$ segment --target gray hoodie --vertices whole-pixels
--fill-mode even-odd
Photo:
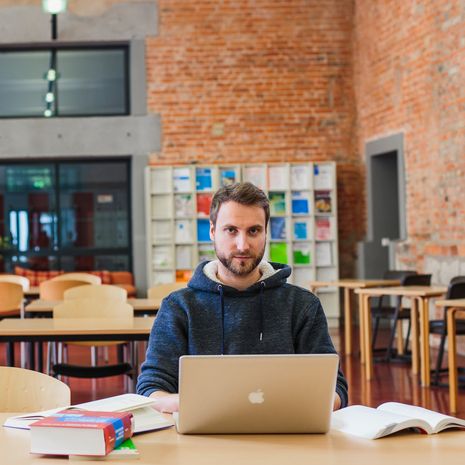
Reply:
[[[137,384],[137,393],[148,396],[157,389],[175,394],[178,390],[178,368],[180,355],[253,354],[336,353],[329,335],[326,318],[319,299],[309,291],[285,282],[291,273],[291,267],[282,264],[261,262],[262,278],[247,289],[240,291],[219,282],[212,271],[215,262],[204,262],[199,264],[187,288],[174,292],[164,299],[152,329],[146,355]],[[336,388],[344,407],[348,403],[347,382],[339,369]]]

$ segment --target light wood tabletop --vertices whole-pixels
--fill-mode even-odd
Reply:
[[[458,386],[457,357],[456,326],[456,319],[465,319],[465,299],[461,299],[439,299],[435,302],[437,306],[448,307],[447,312],[447,331],[448,353],[449,387],[449,408],[451,412],[457,412]]]
[[[157,311],[160,307],[162,299],[131,298],[126,301],[133,307],[135,314],[153,312]],[[49,300],[37,299],[25,306],[25,311],[31,314],[49,313],[52,312],[54,307],[63,301],[53,301]]]
[[[465,435],[464,431],[449,431],[434,435],[425,435],[409,432],[376,440],[367,440],[337,432],[331,432],[327,434],[303,435],[292,434],[286,435],[199,435],[187,436],[179,435],[173,427],[165,430],[135,435],[133,440],[140,454],[139,459],[133,463],[141,465],[211,465],[224,464],[282,465],[288,463],[294,465],[391,465],[395,462],[413,465],[436,465],[441,462],[456,465],[463,463],[463,443]],[[2,463],[18,465],[58,465],[71,463],[67,457],[44,457],[30,454],[30,431],[0,427],[0,446],[2,450]],[[109,464],[131,463],[132,461],[118,460],[104,460]],[[6,418],[15,414],[0,413],[0,423],[4,422]]]
[[[447,291],[447,287],[439,286],[396,286],[392,287],[356,289],[355,293],[359,295],[359,302],[362,344],[362,360],[365,364],[365,376],[368,381],[373,378],[373,359],[371,342],[372,332],[372,323],[370,307],[370,298],[384,295],[393,296],[408,297],[412,299],[411,313],[412,331],[412,372],[417,375],[419,361],[422,386],[430,386],[430,359],[429,336],[429,301],[433,298],[442,297]],[[420,328],[418,328],[418,318],[417,311],[419,315],[419,322]],[[419,341],[421,345],[419,348]]]
[[[59,319],[49,318],[27,319],[5,319],[0,322],[0,341],[4,341],[8,340],[12,341],[77,340],[124,340],[128,339],[137,340],[146,339],[148,336],[152,327],[154,319],[152,316],[145,318],[113,319],[102,318],[88,319],[84,318],[74,319]]]
[[[310,281],[310,290],[318,293],[318,289],[326,287],[339,287],[344,289],[344,327],[345,355],[350,355],[353,349],[352,326],[352,303],[351,299],[352,293],[355,289],[388,286],[398,286],[401,282],[398,280],[372,279],[359,279],[351,278],[349,279],[342,279],[331,281]]]

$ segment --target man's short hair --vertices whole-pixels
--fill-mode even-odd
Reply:
[[[264,192],[253,184],[249,182],[243,182],[222,187],[217,191],[213,197],[210,212],[210,220],[215,227],[219,210],[222,204],[231,201],[233,201],[243,205],[252,206],[259,206],[263,208],[265,215],[265,228],[269,222],[270,213],[269,200]]]

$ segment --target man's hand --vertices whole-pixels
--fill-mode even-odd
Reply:
[[[336,393],[335,395],[333,407],[333,411],[337,410],[341,408],[341,401],[340,396]]]
[[[179,408],[179,394],[172,394],[162,391],[154,391],[149,397],[155,399],[155,403],[153,404],[153,408],[162,413],[169,413],[178,412]]]

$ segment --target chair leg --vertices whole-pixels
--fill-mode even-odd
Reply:
[[[446,339],[446,335],[444,332],[442,335],[441,333],[441,338],[437,358],[435,372],[433,384],[439,384],[439,379],[444,353]]]
[[[407,332],[404,344],[404,353],[407,354],[408,352],[409,341],[410,337],[411,329],[411,320],[409,319],[407,330]]]
[[[390,361],[392,358],[392,349],[396,332],[397,323],[398,319],[398,310],[396,310],[392,323],[392,326],[388,344],[386,352],[386,358],[385,356],[386,361]]]
[[[378,315],[375,319],[373,327],[372,342],[372,348],[373,352],[375,350],[376,342],[379,326],[380,317]]]

